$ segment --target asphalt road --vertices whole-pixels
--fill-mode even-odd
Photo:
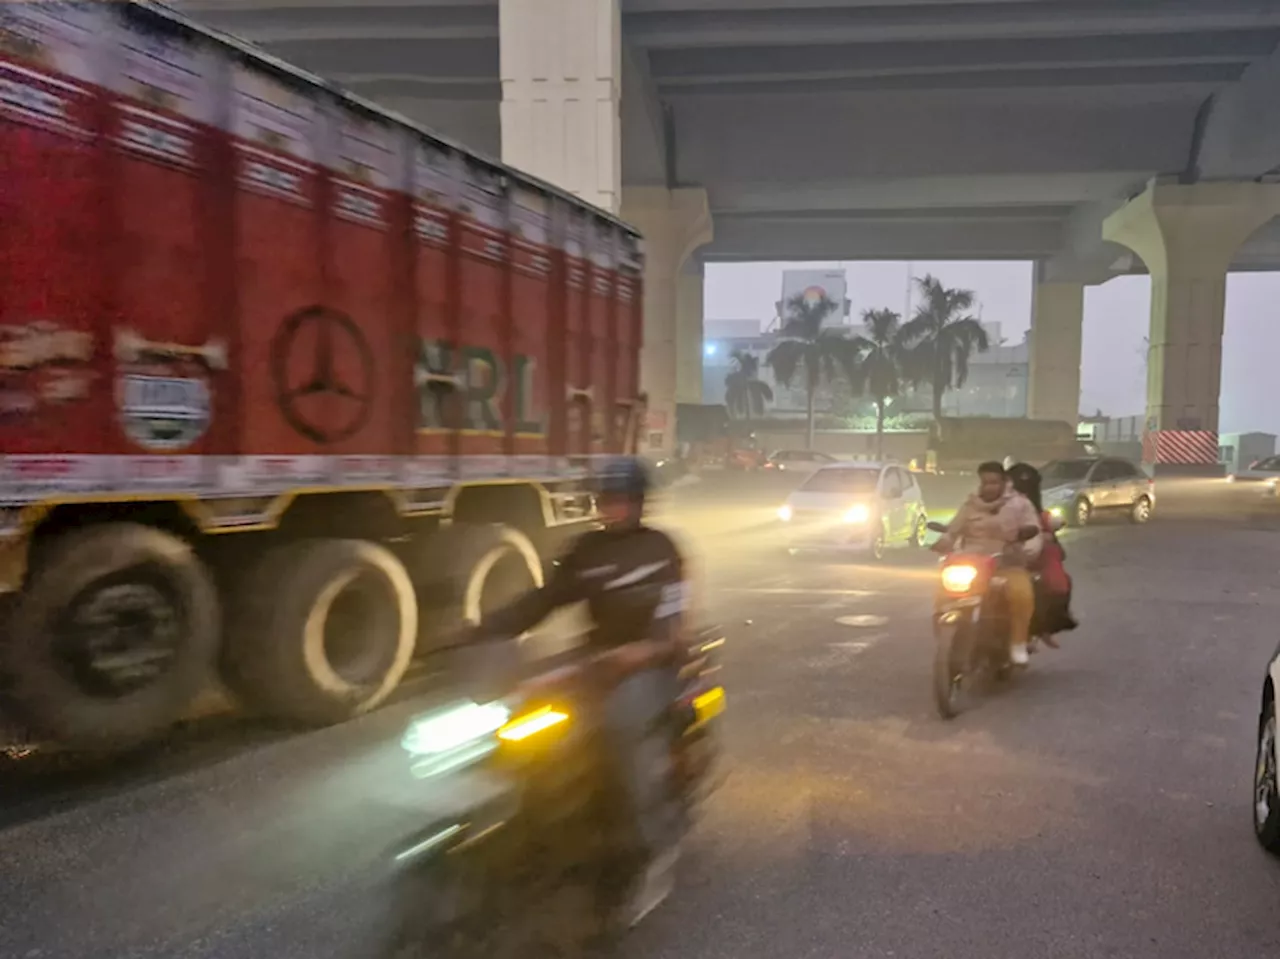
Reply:
[[[679,526],[699,565],[705,614],[726,624],[730,777],[709,805],[693,839],[679,892],[625,945],[621,959],[858,959],[862,957],[1251,959],[1280,953],[1280,865],[1257,850],[1248,824],[1253,742],[1263,663],[1280,638],[1280,532],[1186,507],[1141,528],[1106,522],[1068,535],[1081,627],[1059,651],[1037,654],[1028,673],[949,724],[935,717],[929,695],[931,559],[923,550],[895,553],[881,566],[787,557],[767,525],[775,493],[744,494],[705,484],[660,515]],[[404,703],[342,728],[295,737],[231,726],[116,771],[40,777],[14,762],[0,770],[0,956],[39,959],[164,956],[210,959],[362,957],[385,915],[381,854],[446,797],[425,795],[407,776],[395,739],[418,703]]]

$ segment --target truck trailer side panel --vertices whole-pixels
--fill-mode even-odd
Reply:
[[[619,222],[549,187],[450,144],[317,81],[144,3],[6,6],[0,146],[4,173],[0,235],[1,452],[7,501],[44,492],[170,488],[213,498],[302,485],[384,482],[413,486],[470,477],[581,475],[582,458],[622,452],[638,387],[640,239]],[[17,461],[22,454],[53,454],[53,460]]]

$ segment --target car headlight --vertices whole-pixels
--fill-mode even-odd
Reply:
[[[869,517],[869,508],[864,504],[857,504],[846,511],[843,517],[844,522],[852,524],[857,524],[866,522]]]
[[[978,576],[978,570],[975,566],[959,564],[943,567],[941,574],[941,583],[944,590],[950,593],[961,594],[969,592]]]
[[[780,520],[784,522],[789,522],[793,516],[793,511],[790,505],[784,504],[778,508],[777,515]]]
[[[435,775],[467,765],[483,757],[496,748],[496,735],[510,719],[510,710],[501,703],[477,704],[473,702],[460,702],[413,720],[402,737],[401,745],[415,760],[415,773],[423,776]]]

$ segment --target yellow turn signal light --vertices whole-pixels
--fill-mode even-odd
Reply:
[[[952,565],[943,568],[941,574],[941,583],[944,590],[950,593],[955,593],[959,594],[968,592],[973,586],[978,576],[978,571],[976,567],[969,565]]]
[[[547,706],[517,717],[498,730],[497,735],[500,739],[509,742],[521,742],[539,733],[568,721],[570,715]]]
[[[726,699],[724,688],[718,686],[697,696],[692,703],[696,718],[696,724],[700,725],[709,721],[725,711]]]

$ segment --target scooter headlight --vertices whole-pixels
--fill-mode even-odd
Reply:
[[[941,582],[943,589],[947,592],[957,594],[963,594],[970,591],[978,577],[978,571],[976,567],[969,565],[954,565],[943,567],[941,575]]]
[[[402,737],[401,746],[415,759],[414,772],[422,777],[436,775],[469,765],[496,749],[496,734],[510,719],[510,711],[501,703],[478,704],[463,701],[414,719]]]

